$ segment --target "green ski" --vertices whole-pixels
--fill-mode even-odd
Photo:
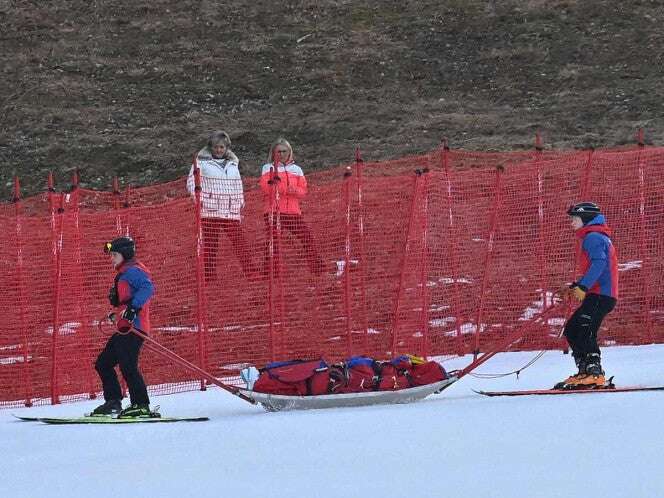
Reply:
[[[42,423],[55,425],[74,424],[120,424],[143,423],[162,423],[185,422],[195,422],[208,421],[209,417],[164,417],[136,418],[119,418],[107,416],[89,416],[69,418],[51,417],[16,417],[23,421],[37,421]]]

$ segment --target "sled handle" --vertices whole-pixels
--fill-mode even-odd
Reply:
[[[169,359],[183,367],[199,375],[213,384],[252,404],[256,404],[255,400],[241,393],[239,388],[223,383],[211,374],[181,357],[152,338],[143,331],[132,325],[130,332],[141,338],[153,347],[154,351]]]
[[[167,358],[192,372],[196,373],[202,378],[207,380],[211,383],[252,404],[258,404],[255,400],[243,394],[239,388],[224,383],[220,381],[210,373],[181,357],[151,337],[144,331],[137,328],[132,324],[131,329],[126,333],[132,333],[141,338],[149,345],[151,350]],[[104,321],[112,322],[111,314],[110,312],[104,320],[99,320],[99,328],[102,332],[106,333],[101,326]]]

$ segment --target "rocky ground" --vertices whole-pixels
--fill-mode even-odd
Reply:
[[[228,130],[246,175],[256,175],[272,140],[281,135],[290,140],[305,171],[350,161],[357,145],[371,161],[429,151],[447,136],[451,147],[480,150],[513,150],[531,147],[536,129],[541,129],[547,147],[568,148],[611,146],[632,142],[636,128],[645,127],[648,142],[664,143],[664,2],[652,0],[400,0],[313,0],[216,2],[209,0],[153,0],[147,3],[125,0],[60,0],[56,2],[0,0],[0,198],[9,199],[13,175],[19,174],[26,195],[44,190],[47,172],[54,171],[59,188],[65,188],[74,169],[80,168],[83,187],[108,189],[115,174],[123,184],[144,185],[173,179],[186,173],[190,159],[212,129]]]

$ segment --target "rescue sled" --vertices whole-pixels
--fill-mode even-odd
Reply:
[[[262,405],[266,411],[274,412],[279,411],[317,409],[365,406],[384,404],[403,404],[421,400],[432,394],[440,392],[459,379],[455,375],[446,379],[430,384],[389,391],[370,391],[354,393],[340,394],[309,395],[303,396],[291,395],[268,394],[245,389],[238,389],[242,395]]]

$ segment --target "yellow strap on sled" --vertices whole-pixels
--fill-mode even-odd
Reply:
[[[412,365],[415,365],[424,364],[425,362],[424,358],[418,356],[407,354],[406,356],[408,357]]]

